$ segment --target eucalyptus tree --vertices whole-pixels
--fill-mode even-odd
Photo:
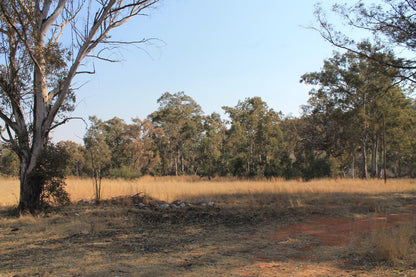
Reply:
[[[156,128],[163,130],[163,134],[159,137],[157,137],[160,151],[162,167],[162,174],[178,175],[185,174],[196,174],[195,162],[198,146],[200,142],[202,130],[202,109],[191,97],[182,92],[173,94],[166,92],[156,101],[160,104],[158,110],[152,113],[149,117]]]
[[[379,63],[366,57],[373,56],[381,57],[386,61],[391,61],[395,59],[391,52],[382,52],[379,48],[371,46],[367,43],[362,43],[359,49],[367,54],[365,56],[351,52],[342,54],[338,53],[324,62],[324,66],[320,72],[309,73],[302,76],[301,81],[318,87],[312,90],[305,111],[305,115],[309,116],[311,122],[309,126],[312,130],[307,133],[317,133],[321,138],[314,140],[319,143],[318,148],[336,157],[350,156],[354,166],[356,151],[361,149],[361,176],[365,178],[368,176],[368,155],[369,145],[372,141],[373,176],[377,175],[377,162],[381,139],[385,139],[385,135],[382,131],[382,122],[384,117],[394,120],[390,115],[392,111],[400,109],[396,101],[391,101],[393,95],[403,95],[397,81],[397,69],[386,67]]]
[[[227,149],[225,154],[227,159],[230,159],[232,170],[234,175],[251,176],[263,176],[267,167],[277,159],[276,154],[283,146],[283,136],[279,126],[281,122],[281,114],[276,112],[272,109],[259,97],[246,98],[245,101],[239,101],[235,107],[230,107],[224,106],[223,109],[230,118],[231,127],[227,132],[226,145],[227,143]]]
[[[155,127],[149,119],[140,120],[139,118],[134,118],[132,124],[128,125],[126,134],[127,138],[127,142],[124,148],[124,154],[126,158],[128,158],[131,168],[137,171],[142,175],[147,174],[156,175],[160,169],[160,157],[159,150],[156,143],[157,139],[163,135],[163,131],[161,128]]]
[[[39,158],[49,139],[49,135],[52,130],[70,120],[64,116],[64,112],[72,109],[75,98],[75,90],[71,86],[75,77],[82,73],[94,73],[96,70],[79,70],[88,58],[109,60],[104,54],[116,45],[128,42],[111,40],[110,32],[135,17],[142,14],[147,9],[153,6],[159,0],[97,0],[93,1],[81,0],[70,1],[66,0],[1,0],[0,5],[0,92],[1,98],[0,117],[3,122],[2,129],[2,138],[10,144],[20,158],[20,192],[19,209],[33,211],[38,207],[43,186],[32,174],[39,165]],[[138,43],[146,40],[129,42]]]
[[[101,183],[102,179],[109,171],[111,167],[111,158],[112,150],[106,141],[105,127],[105,123],[101,120],[94,116],[90,117],[91,124],[84,137],[84,143],[87,154],[85,158],[87,168],[94,182],[94,186],[95,200],[98,202],[101,198]]]
[[[224,169],[221,159],[223,151],[224,145],[226,128],[221,119],[220,115],[217,113],[213,113],[210,115],[203,117],[203,132],[201,140],[199,145],[198,158],[198,174],[203,176],[207,176],[210,180],[214,175],[223,173]]]
[[[380,133],[385,131],[385,150],[387,161],[386,166],[395,177],[407,176],[412,178],[414,175],[414,169],[416,154],[416,108],[414,100],[408,97],[398,90],[391,90],[379,103],[379,108],[384,111],[383,118],[379,121],[378,125]],[[379,162],[378,167],[378,174],[382,172]],[[383,150],[382,140],[380,144],[379,150]],[[381,155],[379,155],[381,160]]]
[[[62,148],[63,149],[68,153],[69,157],[66,170],[66,175],[73,176],[77,176],[79,177],[85,175],[85,148],[81,145],[75,142],[71,141],[61,141],[57,143],[57,146]]]
[[[396,68],[401,81],[416,83],[416,61],[414,57],[416,50],[416,2],[412,0],[380,0],[371,2],[359,0],[354,4],[337,4],[333,5],[332,12],[342,19],[341,21],[331,21],[326,18],[326,13],[319,4],[317,7],[315,13],[319,26],[312,28],[319,32],[323,38],[335,46],[366,57],[388,68]],[[360,49],[360,41],[359,36],[364,35],[369,38],[372,35],[373,42],[380,43],[392,49],[397,49],[402,56],[393,60],[387,59],[381,55],[367,55],[368,53]],[[352,30],[343,28],[346,26],[352,27]],[[341,22],[342,26],[337,23]]]
[[[129,158],[124,155],[124,149],[126,148],[128,141],[127,133],[128,127],[124,120],[117,117],[104,121],[101,126],[105,142],[108,146],[111,151],[111,168],[114,169],[120,168],[129,164]]]

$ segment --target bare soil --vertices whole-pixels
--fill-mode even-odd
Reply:
[[[274,251],[280,254],[257,255],[253,258],[254,264],[250,266],[243,273],[244,277],[257,275],[262,276],[390,276],[394,275],[407,276],[416,276],[416,268],[412,267],[398,269],[385,263],[376,264],[361,260],[351,260],[346,257],[345,250],[354,239],[361,234],[383,230],[407,224],[413,224],[416,220],[415,205],[408,205],[409,212],[395,213],[374,217],[358,219],[323,216],[311,216],[303,222],[289,225],[266,234],[266,236],[271,238],[271,243],[275,244]]]
[[[351,254],[351,241],[376,230],[385,230],[406,224],[416,224],[416,193],[410,192],[401,194],[379,195],[313,195],[303,196],[300,206],[285,207],[274,204],[279,200],[284,203],[282,196],[276,196],[275,201],[261,202],[267,197],[260,195],[247,197],[248,201],[243,201],[245,196],[240,195],[235,198],[217,198],[214,206],[188,206],[184,208],[154,209],[140,209],[130,200],[107,201],[99,204],[81,203],[54,209],[34,217],[28,215],[15,217],[9,208],[0,208],[0,276],[416,276],[416,266],[414,261],[395,262],[362,258]]]

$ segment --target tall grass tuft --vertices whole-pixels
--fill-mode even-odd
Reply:
[[[416,265],[416,221],[410,224],[402,225],[387,229],[386,228],[358,236],[349,244],[348,254],[358,260],[364,259],[373,262],[378,262],[382,261],[394,264],[401,264]]]

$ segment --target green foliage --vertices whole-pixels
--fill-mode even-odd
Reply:
[[[138,178],[142,176],[142,174],[138,171],[131,167],[125,166],[121,166],[123,167],[115,168],[111,168],[109,172],[109,175],[113,178],[132,179]]]
[[[20,162],[18,156],[10,149],[6,147],[4,148],[3,148],[1,152],[0,163],[0,173],[7,176],[18,176],[20,168]]]
[[[288,175],[283,173],[284,169],[279,167],[284,164],[279,163],[281,152],[285,147],[283,139],[283,135],[279,126],[281,122],[281,115],[268,107],[266,103],[259,97],[254,97],[238,103],[236,107],[222,107],[230,118],[231,128],[227,131],[225,156],[230,160],[231,170],[234,175],[249,177],[257,176],[262,177],[271,175],[278,176]]]
[[[202,137],[198,149],[199,154],[197,159],[198,167],[198,174],[201,176],[208,176],[208,178],[214,177],[216,175],[220,174],[222,165],[221,156],[222,158],[222,152],[225,134],[225,127],[223,123],[219,114],[214,113],[210,115],[203,118],[203,130]]]
[[[106,141],[104,125],[102,121],[95,117],[90,117],[91,125],[84,137],[84,142],[87,155],[86,156],[87,167],[90,175],[94,180],[94,186],[95,200],[100,202],[101,196],[101,181],[104,176],[110,168],[111,162],[111,150]]]
[[[66,149],[58,145],[49,144],[45,147],[40,160],[40,165],[34,173],[43,185],[40,201],[43,208],[54,204],[65,205],[70,203],[69,195],[65,189],[66,166],[69,159],[69,154]]]
[[[332,10],[338,17],[337,23],[327,21],[324,11],[323,11],[318,4],[315,13],[320,27],[316,28],[320,33],[322,37],[332,44],[343,49],[347,49],[354,53],[358,53],[363,57],[369,58],[386,69],[392,69],[397,71],[398,81],[414,85],[416,81],[415,76],[415,60],[412,55],[416,50],[416,21],[415,17],[416,13],[415,1],[399,0],[386,0],[380,1],[376,4],[370,4],[360,0],[353,4],[335,4]],[[384,45],[390,49],[394,49],[396,53],[400,53],[402,57],[391,60],[382,55],[370,55],[364,50],[360,48],[361,42],[354,38],[355,32],[350,32],[346,33],[339,30],[355,30],[359,31],[360,36],[364,34],[375,43]],[[346,24],[353,28],[344,29]]]
[[[322,151],[337,159],[341,168],[348,168],[352,161],[357,160],[361,170],[361,177],[368,178],[368,168],[371,161],[371,177],[380,177],[384,173],[381,169],[381,157],[386,150],[391,157],[393,145],[408,144],[409,135],[400,130],[415,128],[413,123],[416,117],[411,99],[406,98],[401,88],[397,84],[398,71],[393,68],[387,68],[369,57],[383,58],[384,61],[395,61],[393,54],[378,47],[374,47],[365,42],[358,46],[361,51],[365,52],[366,56],[359,55],[354,53],[336,54],[331,58],[325,61],[322,71],[303,75],[301,81],[316,86],[310,93],[311,97],[308,101],[308,105],[304,107],[305,128],[302,137],[317,151]],[[395,153],[403,153],[404,148],[397,147]],[[387,148],[383,148],[382,140],[386,140]]]
[[[103,51],[94,52],[99,45],[108,43],[110,31],[121,26],[130,19],[158,2],[153,0],[133,1],[127,4],[122,1],[95,1],[94,4],[84,5],[84,1],[68,1],[0,1],[0,28],[1,38],[0,55],[0,119],[2,123],[0,129],[1,139],[9,144],[19,157],[21,190],[18,209],[21,211],[28,210],[33,213],[39,206],[42,191],[46,182],[52,180],[40,162],[44,149],[49,141],[50,132],[68,121],[67,112],[73,111],[76,98],[72,84],[76,75],[89,72],[78,68],[88,59],[106,59],[101,56]],[[110,41],[111,44],[124,44],[123,41]],[[54,188],[61,186],[54,180]]]
[[[57,204],[58,205],[65,205],[70,204],[70,197],[68,193],[65,189],[66,184],[64,180],[65,179],[57,178],[51,178],[51,179],[45,182],[42,194],[41,195],[41,204],[43,207],[47,207],[51,205]]]
[[[52,205],[65,205],[70,203],[69,195],[65,189],[66,184],[65,179],[67,175],[67,167],[71,160],[70,154],[62,143],[55,145],[50,143],[44,149],[40,158],[38,166],[31,176],[38,181],[41,185],[40,204],[40,208],[46,208]],[[8,176],[19,176],[20,162],[17,155],[10,148],[4,148],[1,153],[1,173]]]
[[[85,151],[86,151],[84,147],[74,142],[70,141],[62,141],[58,143],[58,146],[64,149],[68,153],[69,157],[68,162],[66,168],[66,175],[75,176],[81,176],[85,175],[86,159],[85,155]]]
[[[133,119],[133,123],[124,127],[126,131],[125,135],[126,139],[123,145],[123,153],[125,162],[122,166],[130,168],[137,173],[132,174],[134,175],[155,175],[159,171],[160,161],[160,155],[157,146],[157,141],[163,134],[163,129],[154,126],[151,121],[147,119],[143,120],[137,119]]]
[[[163,175],[173,175],[194,174],[197,172],[196,163],[197,157],[196,155],[202,132],[202,111],[200,106],[190,97],[181,92],[173,94],[166,92],[158,99],[159,106],[158,110],[151,114],[149,117],[156,128],[160,128],[163,132],[163,135],[156,137],[156,142],[161,158],[161,170]]]
[[[211,178],[217,176],[301,178],[305,180],[324,177],[353,176],[362,168],[369,167],[371,176],[380,177],[382,173],[383,138],[386,137],[387,167],[390,176],[414,176],[416,152],[416,110],[414,104],[399,87],[392,85],[393,77],[380,74],[372,74],[372,70],[382,71],[379,67],[353,54],[337,54],[326,62],[321,72],[305,74],[302,80],[307,83],[316,85],[301,118],[282,118],[281,114],[268,107],[259,97],[249,98],[239,102],[235,107],[223,107],[229,118],[228,122],[223,121],[219,114],[204,115],[194,100],[182,92],[174,94],[166,93],[158,100],[160,107],[145,120],[133,119],[131,125],[116,117],[106,122],[91,116],[91,125],[84,138],[85,148],[69,142],[59,143],[72,157],[66,172],[77,175],[89,175],[94,177],[98,198],[102,177],[131,179],[146,175],[197,175]],[[385,121],[385,135],[383,131],[383,117]]]

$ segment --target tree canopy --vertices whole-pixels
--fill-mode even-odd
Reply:
[[[399,70],[401,81],[415,83],[416,81],[416,61],[413,56],[416,50],[416,21],[415,17],[416,13],[416,4],[414,1],[402,0],[385,0],[381,1],[377,4],[369,4],[362,0],[350,5],[334,4],[332,11],[343,21],[342,23],[353,28],[359,32],[344,32],[342,26],[328,20],[325,15],[325,11],[318,5],[315,12],[319,26],[313,28],[319,31],[322,37],[329,42],[337,47],[362,55],[379,63],[387,68],[393,68]],[[388,59],[384,56],[376,55],[372,55],[360,48],[361,40],[353,35],[360,32],[368,34],[372,35],[372,44],[379,44],[397,51],[395,52],[402,55],[393,60]]]

